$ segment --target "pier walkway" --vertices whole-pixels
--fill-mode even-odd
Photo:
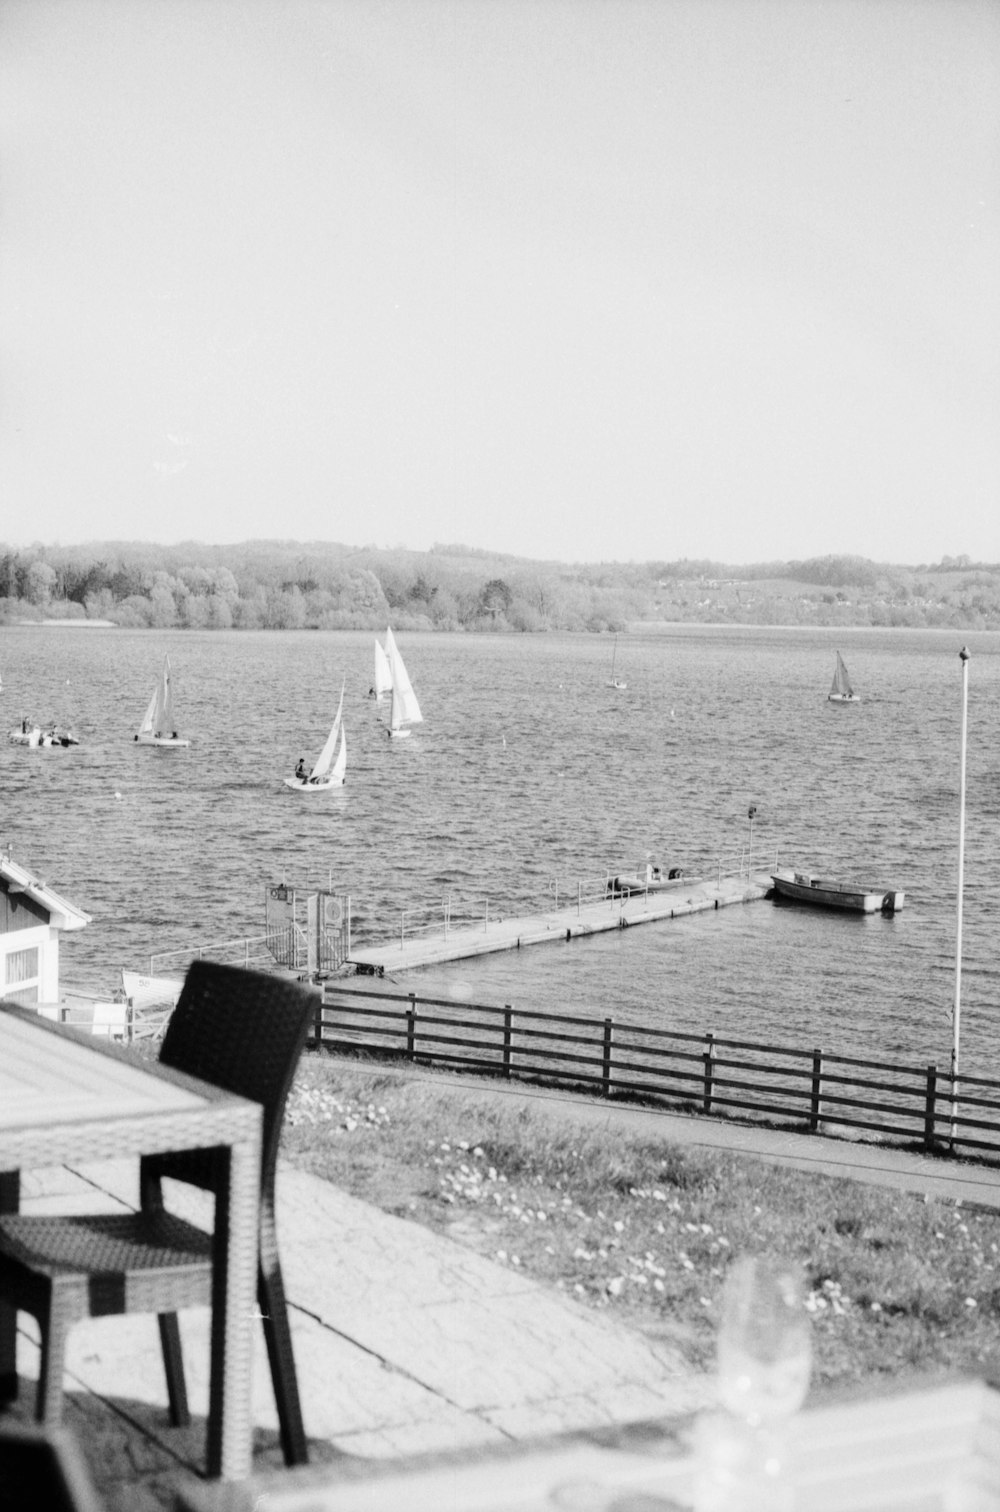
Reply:
[[[364,972],[403,971],[508,950],[675,918],[766,898],[773,889],[769,873],[755,873],[751,876],[724,876],[715,880],[682,879],[665,891],[636,893],[626,897],[611,897],[531,915],[484,919],[481,923],[447,929],[437,934],[416,934],[384,944],[352,947],[345,964]]]

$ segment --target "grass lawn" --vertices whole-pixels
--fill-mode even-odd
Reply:
[[[611,1137],[573,1116],[572,1102],[501,1094],[496,1083],[308,1053],[300,1065],[281,1142],[283,1157],[384,1210],[437,1230],[645,1333],[672,1341],[697,1370],[711,1369],[722,1282],[732,1257],[745,1250],[769,1250],[802,1262],[813,1323],[815,1385],[852,1384],[904,1372],[962,1368],[979,1374],[1000,1371],[1000,1213],[781,1168],[742,1156],[681,1149],[623,1122]]]

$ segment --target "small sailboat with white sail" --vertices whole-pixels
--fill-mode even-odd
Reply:
[[[616,666],[618,643],[618,637],[616,633],[614,644],[611,673],[606,685],[611,688],[621,691],[627,690],[628,685],[626,681],[616,674]]]
[[[423,716],[404,663],[397,646],[392,631],[388,627],[386,637],[386,652],[391,678],[391,702],[389,726],[387,732],[390,738],[402,738],[411,735],[411,725],[423,722]]]
[[[836,665],[831,689],[828,695],[828,701],[839,703],[856,703],[861,701],[860,696],[854,693],[851,684],[847,669],[839,650],[836,654]]]
[[[371,694],[379,703],[385,694],[391,692],[392,684],[392,675],[386,650],[376,637],[374,647],[374,656],[375,660],[374,677]]]
[[[161,674],[134,739],[138,744],[166,748],[184,748],[190,745],[190,740],[178,736],[174,723],[172,676],[169,657],[165,655]]]
[[[306,770],[304,760],[300,759],[294,775],[283,779],[286,785],[299,793],[316,793],[343,786],[346,779],[346,737],[343,725],[343,710],[344,690],[342,686],[337,712],[323,749],[311,771]]]

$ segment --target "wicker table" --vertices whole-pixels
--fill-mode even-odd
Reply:
[[[235,1480],[250,1474],[252,1449],[251,1386],[252,1332],[255,1323],[259,1213],[261,1107],[249,1101],[22,1010],[0,1009],[0,1211],[17,1211],[20,1169],[178,1150],[221,1147],[230,1150],[229,1190],[216,1203],[207,1465],[209,1475]],[[0,1382],[16,1370],[12,1319],[0,1332]]]

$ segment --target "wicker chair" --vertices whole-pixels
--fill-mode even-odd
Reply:
[[[133,1213],[60,1217],[0,1214],[0,1304],[28,1311],[38,1320],[43,1345],[36,1417],[44,1423],[57,1422],[61,1414],[66,1336],[71,1325],[85,1317],[132,1312],[158,1312],[172,1423],[182,1427],[190,1422],[176,1310],[211,1303],[211,1236],[164,1209],[161,1183],[165,1176],[217,1193],[226,1181],[227,1152],[208,1150],[143,1157],[140,1168],[140,1211]],[[301,985],[256,972],[196,960],[190,968],[160,1049],[160,1062],[263,1104],[260,1247],[258,1292],[286,1464],[306,1463],[307,1454],[275,1228],[275,1171],[285,1102],[315,1009],[315,994]]]

